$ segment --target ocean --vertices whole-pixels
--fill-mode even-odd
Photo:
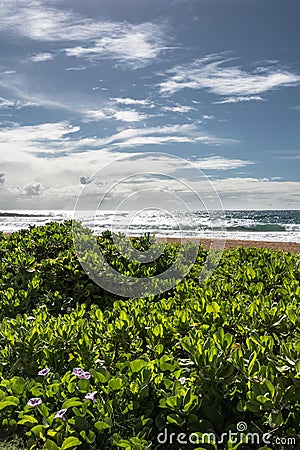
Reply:
[[[221,218],[216,214],[212,216],[204,211],[181,211],[165,213],[155,210],[147,210],[135,214],[131,211],[99,211],[92,217],[87,217],[83,221],[84,225],[89,227],[98,234],[107,229],[116,232],[123,232],[129,235],[138,235],[148,232],[158,237],[217,238],[225,235],[226,239],[235,239],[300,243],[300,210],[256,210],[240,211],[226,210]],[[43,210],[29,210],[23,211],[0,211],[0,230],[4,232],[14,232],[21,229],[45,224],[51,221],[61,222],[75,217],[73,211]]]

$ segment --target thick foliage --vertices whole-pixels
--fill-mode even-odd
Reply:
[[[259,249],[239,249],[225,252],[218,268],[209,280],[201,285],[197,276],[205,258],[205,252],[200,249],[197,261],[189,276],[168,293],[159,297],[123,300],[105,292],[88,279],[77,261],[72,244],[70,222],[63,225],[52,224],[1,237],[1,278],[0,385],[0,428],[3,435],[14,434],[21,436],[27,448],[66,449],[115,449],[120,448],[140,450],[149,448],[238,449],[283,449],[287,446],[274,441],[270,445],[230,444],[189,444],[182,446],[175,441],[159,445],[157,436],[167,428],[169,434],[212,433],[220,437],[223,432],[236,431],[237,422],[246,422],[249,431],[263,433],[272,432],[275,437],[297,437],[300,418],[300,259],[298,255]],[[105,233],[98,241],[117,269],[119,260],[123,270],[133,270],[129,261],[119,259],[109,234]],[[171,244],[151,271],[159,272],[172,263],[178,247]],[[149,235],[135,240],[134,245],[143,250],[149,245]],[[89,376],[81,377],[73,370],[79,366]],[[27,405],[30,398],[40,398],[38,406]],[[51,371],[43,376],[37,373],[45,367]],[[137,265],[137,274],[147,269]],[[64,410],[59,417],[54,417],[59,410]]]

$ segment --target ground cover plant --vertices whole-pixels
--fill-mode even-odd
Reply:
[[[7,236],[0,234],[1,277],[0,282],[0,430],[0,448],[57,449],[231,449],[275,449],[298,448],[300,415],[300,255],[250,248],[225,251],[217,269],[208,280],[199,283],[198,276],[206,257],[206,251],[200,247],[196,263],[188,276],[165,294],[146,298],[128,299],[108,293],[91,281],[81,267],[74,251],[70,221],[63,224],[51,223],[43,227],[34,227]],[[133,263],[119,256],[110,235],[107,231],[97,240],[108,260],[120,272],[141,276],[159,273],[171,265],[178,250],[178,244],[168,244],[162,256],[153,264]],[[241,422],[247,426],[237,443],[223,442],[203,443],[205,434],[212,433],[220,440],[222,433],[236,432]],[[174,439],[181,433],[199,435],[199,442],[183,444]],[[134,247],[144,250],[150,245],[148,235],[134,240]],[[258,433],[260,442],[247,442],[247,432]],[[173,441],[159,442],[159,433],[174,435]],[[268,443],[262,441],[263,433],[272,433]],[[3,443],[13,436],[16,443]]]

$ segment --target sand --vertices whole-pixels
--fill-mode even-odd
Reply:
[[[231,240],[227,239],[225,243],[225,248],[236,248],[240,246],[243,247],[268,248],[274,250],[280,250],[286,252],[300,253],[300,243],[283,242],[265,241],[240,240]],[[192,239],[191,237],[190,241],[199,242],[203,245],[205,249],[209,249],[211,244],[211,240],[206,238]],[[180,242],[180,238],[168,238],[164,239],[159,239],[168,242]],[[214,239],[214,246],[218,241]]]

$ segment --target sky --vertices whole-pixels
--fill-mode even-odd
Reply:
[[[188,191],[198,192],[204,203],[209,204],[210,194],[205,177],[225,209],[299,209],[300,187],[299,173],[300,153],[300,2],[296,0],[0,0],[0,209],[73,209],[82,190],[89,185],[89,195],[109,194],[106,199],[106,210],[120,205],[125,197],[133,194],[164,190],[175,195],[195,208]],[[134,196],[137,207],[143,206],[144,194]],[[149,166],[161,175],[152,177],[145,173]],[[189,162],[199,171],[199,177],[187,169]],[[113,191],[109,188],[114,184],[119,187]],[[166,154],[176,159],[168,161]]]

